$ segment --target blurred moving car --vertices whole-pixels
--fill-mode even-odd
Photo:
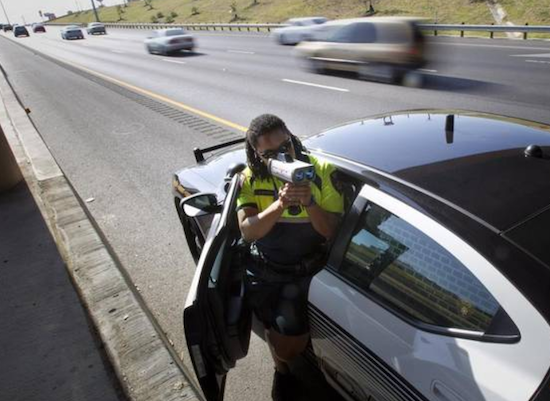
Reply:
[[[309,38],[310,37],[312,28],[328,21],[327,18],[321,17],[305,17],[301,18],[292,18],[283,23],[289,25],[285,27],[274,29],[271,36],[280,44],[285,45],[293,45]]]
[[[3,31],[6,32],[11,31],[13,30],[13,26],[9,24],[7,24],[3,26]]]
[[[40,24],[37,24],[33,25],[32,29],[34,33],[45,33],[46,31],[44,25]]]
[[[417,110],[382,115],[334,127],[302,141],[312,154],[335,165],[333,181],[345,199],[346,210],[330,248],[326,265],[314,276],[309,287],[308,304],[311,345],[308,353],[331,385],[348,400],[361,401],[550,401],[550,340],[550,237],[547,230],[550,223],[550,125],[481,113],[446,110]],[[232,141],[222,151],[205,160],[203,153],[220,150],[223,144],[193,151],[199,164],[179,171],[173,177],[175,205],[197,267],[184,310],[185,336],[198,380],[208,401],[222,401],[226,373],[247,353],[251,326],[242,285],[245,257],[236,216],[236,200],[240,189],[239,162],[243,169],[247,154]]]
[[[300,43],[296,49],[297,56],[304,60],[309,69],[318,73],[328,70],[338,70],[355,72],[362,78],[379,80],[384,82],[399,83],[408,72],[425,66],[426,62],[424,37],[417,24],[419,19],[403,17],[370,17],[363,18],[329,21],[313,31],[309,41]]]
[[[87,29],[87,33],[91,35],[100,34],[106,34],[106,30],[105,25],[99,22],[93,22],[88,24]]]
[[[167,29],[156,30],[152,32],[152,35],[145,40],[145,44],[146,48],[149,53],[156,53],[166,55],[184,50],[192,51],[196,45],[193,36],[182,28],[169,28]]]
[[[61,35],[62,39],[66,40],[75,39],[84,39],[84,35],[81,28],[75,25],[71,25],[66,27],[61,30]]]
[[[14,35],[15,37],[26,36],[26,37],[30,36],[30,35],[26,27],[21,25],[22,26],[16,26],[13,30]]]

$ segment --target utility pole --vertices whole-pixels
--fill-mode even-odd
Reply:
[[[92,5],[96,19],[97,22],[101,22],[100,21],[95,5],[94,0],[91,0]]]
[[[0,0],[0,5],[1,5],[4,12],[5,17],[9,26],[10,25],[12,24],[10,22],[4,6],[2,0]]]
[[[26,26],[26,24],[27,26],[26,21],[23,15],[21,16],[23,23],[23,25]]]

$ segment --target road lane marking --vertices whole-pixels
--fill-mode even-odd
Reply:
[[[163,57],[162,61],[173,63],[180,64],[186,64],[186,62],[184,61],[173,60],[164,58]]]
[[[438,71],[434,69],[418,69],[418,71],[425,72],[433,73],[437,73]]]
[[[230,49],[226,51],[230,53],[249,54],[255,54],[255,52],[249,51],[237,50],[233,50]]]
[[[321,88],[326,89],[343,92],[350,92],[348,91],[350,90],[341,88],[323,85],[306,82],[287,79],[282,79],[282,81],[286,82],[291,83],[309,86],[317,87]]]
[[[546,64],[550,64],[550,61],[534,60],[527,59],[529,60],[525,60],[525,62],[536,63]]]
[[[509,49],[532,50],[542,50],[549,51],[548,47],[544,47],[512,46],[497,45],[483,44],[474,44],[462,43],[446,42],[430,41],[430,44],[435,45],[447,45],[460,46],[479,47],[502,48]]]
[[[111,50],[111,52],[121,54],[127,53],[125,51],[117,50]]]
[[[550,58],[550,53],[544,53],[540,54],[525,54],[509,55],[512,57],[531,57],[546,58]]]

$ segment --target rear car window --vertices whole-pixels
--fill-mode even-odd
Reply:
[[[182,29],[175,29],[171,30],[165,31],[165,36],[173,36],[184,35],[186,32]]]
[[[446,329],[458,329],[485,333],[490,331],[491,323],[501,308],[499,304],[479,280],[458,259],[432,239],[416,228],[397,216],[377,205],[370,203],[359,220],[353,237],[348,247],[341,270],[344,276],[375,299],[390,309],[415,321]]]

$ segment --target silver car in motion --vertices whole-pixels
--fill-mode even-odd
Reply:
[[[190,34],[182,28],[169,28],[167,29],[155,30],[150,37],[145,40],[145,44],[146,48],[149,53],[156,53],[166,55],[184,50],[192,51],[195,46],[195,41],[192,35]]]
[[[66,40],[73,39],[84,39],[84,35],[81,28],[75,25],[71,25],[66,27],[61,30],[61,35],[62,39]]]

